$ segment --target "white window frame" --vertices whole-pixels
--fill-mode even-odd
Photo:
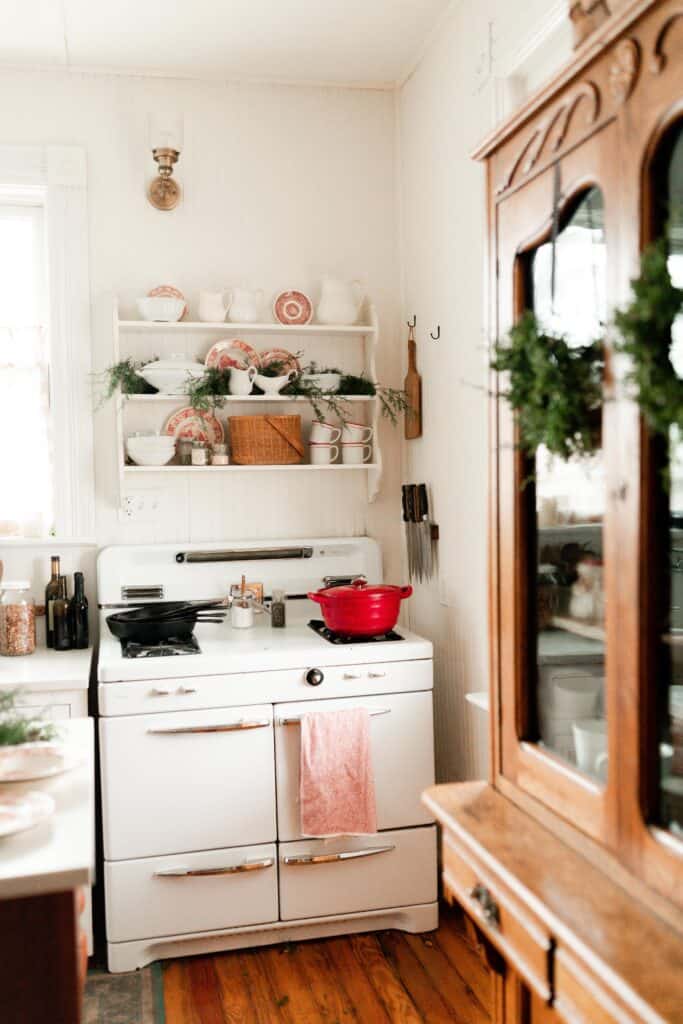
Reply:
[[[44,195],[50,365],[50,395],[53,453],[53,491],[54,537],[58,540],[91,542],[95,534],[95,502],[89,271],[88,256],[86,155],[82,146],[0,146],[0,191],[6,198],[14,188],[19,192],[33,187]]]

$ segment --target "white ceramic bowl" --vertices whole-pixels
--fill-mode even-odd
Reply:
[[[304,374],[302,380],[308,383],[324,392],[334,392],[338,390],[341,382],[341,375],[333,373],[318,373],[314,374]]]
[[[154,361],[143,366],[139,372],[141,377],[163,394],[181,395],[187,393],[189,379],[196,380],[202,377],[206,369],[204,365],[187,359],[185,355],[172,355],[165,359]]]
[[[175,439],[164,435],[133,435],[126,440],[126,452],[130,459],[139,466],[164,466],[175,456]]]
[[[166,322],[176,322],[181,319],[185,306],[184,300],[160,296],[149,296],[137,299],[137,305],[141,318],[147,321]]]
[[[170,462],[174,456],[174,450],[162,452],[131,451],[128,447],[128,454],[131,460],[136,464],[140,466],[163,466]]]

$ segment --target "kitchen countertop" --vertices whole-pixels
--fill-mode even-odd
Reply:
[[[64,891],[92,883],[94,871],[94,761],[93,719],[83,718],[58,723],[63,740],[84,752],[84,762],[72,770],[50,779],[21,783],[0,784],[0,794],[7,792],[14,794],[37,791],[49,794],[56,802],[56,813],[50,820],[22,833],[0,839],[0,899],[21,897]]]
[[[43,647],[37,647],[33,655],[14,657],[0,657],[0,687],[20,687],[36,691],[47,691],[59,689],[88,690],[92,653],[92,648],[84,650],[57,651]]]

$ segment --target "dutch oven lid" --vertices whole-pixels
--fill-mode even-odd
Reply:
[[[406,597],[412,592],[412,588],[385,584],[371,585],[362,579],[357,579],[352,584],[325,588],[318,592],[328,600],[345,599],[354,599],[363,601],[369,598],[387,595]]]

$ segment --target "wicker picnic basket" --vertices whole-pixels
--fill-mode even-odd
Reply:
[[[301,417],[297,415],[258,415],[254,416],[229,416],[231,460],[234,464],[247,465],[284,465],[301,463],[304,453],[304,446],[301,439]]]

